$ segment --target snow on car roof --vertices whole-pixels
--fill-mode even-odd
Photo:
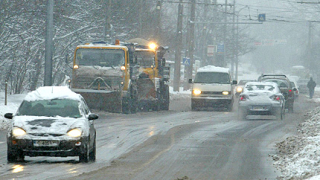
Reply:
[[[246,83],[245,87],[245,91],[247,91],[247,90],[252,92],[253,91],[273,91],[277,88],[271,89],[270,90],[270,86],[277,87],[278,85],[274,82],[250,82]],[[262,87],[262,86],[266,86],[264,87]],[[259,86],[260,86],[261,86],[260,88]]]
[[[40,87],[34,91],[31,92],[27,94],[24,100],[29,101],[43,100],[54,99],[66,99],[81,100],[80,95],[74,92],[66,86],[43,86],[45,87]]]
[[[197,72],[222,72],[229,73],[229,68],[217,67],[218,66],[207,65],[209,66],[205,66],[198,69]]]

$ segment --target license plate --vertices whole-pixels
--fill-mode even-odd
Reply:
[[[45,146],[50,147],[54,146],[58,146],[58,141],[54,140],[35,140],[37,141],[33,141],[33,145],[37,147]]]
[[[266,110],[266,108],[262,106],[254,106],[253,105],[252,110]]]

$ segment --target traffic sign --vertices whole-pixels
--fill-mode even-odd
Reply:
[[[258,21],[261,22],[266,21],[266,14],[259,14],[258,17]]]
[[[189,66],[190,64],[190,58],[184,57],[183,59],[183,63],[185,66]]]
[[[207,56],[209,57],[210,56],[214,56],[214,55],[217,51],[217,46],[215,45],[208,45],[207,48]]]
[[[223,54],[224,52],[224,44],[218,44],[217,47],[217,53],[219,54]]]

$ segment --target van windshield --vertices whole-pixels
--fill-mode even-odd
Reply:
[[[196,76],[195,77],[194,83],[211,83],[226,84],[230,84],[230,77],[228,73],[220,72],[197,72]]]

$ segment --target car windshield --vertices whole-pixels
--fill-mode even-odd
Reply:
[[[289,88],[289,86],[285,80],[277,79],[267,79],[262,81],[267,82],[273,82],[277,83],[280,88]]]
[[[124,60],[125,55],[124,51],[120,49],[78,49],[76,53],[76,63],[83,66],[92,66],[111,67],[117,67],[122,66],[125,62],[125,58]]]
[[[230,77],[228,73],[218,72],[198,72],[195,77],[194,83],[213,83],[226,84],[230,84]]]
[[[23,101],[18,110],[16,115],[19,116],[25,116],[23,115],[30,116],[44,116],[53,117],[57,116],[66,117],[72,117],[77,118],[81,117],[81,115],[79,109],[79,102],[75,100],[67,99],[53,99],[49,100],[45,100],[27,101]]]
[[[142,67],[149,68],[154,65],[155,53],[150,51],[137,51],[136,50],[135,55],[137,58],[137,63]]]

